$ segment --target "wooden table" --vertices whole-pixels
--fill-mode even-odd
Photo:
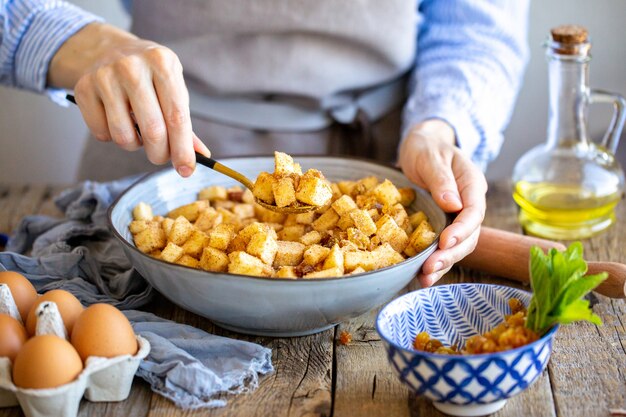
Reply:
[[[354,416],[442,416],[426,399],[414,397],[399,381],[388,363],[383,343],[374,328],[376,311],[340,324],[333,329],[307,337],[280,339],[244,336],[223,330],[203,318],[183,310],[159,296],[147,308],[163,317],[195,326],[212,333],[259,343],[272,349],[275,372],[262,378],[258,389],[251,393],[228,397],[226,408],[197,411],[182,411],[151,391],[143,380],[136,379],[129,399],[123,402],[96,404],[83,401],[79,416],[155,417],[160,416],[319,416],[335,417]],[[548,368],[534,385],[520,395],[509,400],[497,416],[609,416],[609,409],[626,408],[626,302],[596,295],[594,311],[602,317],[604,327],[581,323],[562,327],[559,331]],[[59,215],[50,200],[62,187],[20,185],[16,186],[0,186],[0,233],[9,233],[24,215],[38,213]],[[626,202],[618,205],[617,224],[606,234],[584,241],[586,260],[626,262]],[[486,225],[521,233],[516,220],[516,210],[506,183],[490,184]],[[451,271],[441,282],[484,282],[501,283],[514,286],[519,284],[459,268]],[[344,329],[352,334],[354,340],[346,346],[338,343],[339,335]],[[0,409],[0,417],[12,417],[21,415],[19,408]],[[418,289],[414,282],[408,289]]]

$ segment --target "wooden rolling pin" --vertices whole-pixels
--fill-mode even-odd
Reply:
[[[490,274],[523,282],[529,282],[529,259],[531,246],[536,245],[540,247],[545,251],[551,248],[565,249],[564,244],[544,239],[514,233],[482,226],[476,250],[458,263],[462,266]],[[604,271],[608,272],[608,278],[595,290],[601,294],[613,298],[626,298],[626,264],[611,262],[597,262],[589,261],[588,266],[588,274],[596,274]]]

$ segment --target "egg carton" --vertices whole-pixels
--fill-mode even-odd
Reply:
[[[111,358],[95,357],[87,358],[84,369],[74,381],[55,388],[41,389],[26,389],[15,386],[12,381],[12,364],[10,359],[6,357],[0,357],[0,408],[11,407],[19,405],[26,417],[77,417],[80,403],[83,397],[92,402],[113,402],[122,401],[128,398],[134,377],[140,363],[150,352],[150,342],[137,334],[138,352],[134,355],[122,355]],[[60,337],[65,337],[65,329],[62,323],[56,304],[52,302],[43,302],[37,310],[38,318],[36,334],[55,334]],[[5,289],[0,284],[0,295],[3,300],[0,310],[13,315],[17,314],[15,318],[19,320],[19,316],[11,298],[8,302]]]
[[[139,348],[135,355],[123,355],[111,358],[91,357],[87,359],[84,369],[77,379],[67,384],[54,388],[44,389],[25,389],[17,387],[12,383],[11,372],[11,361],[4,357],[0,358],[0,408],[20,405],[26,417],[76,417],[83,396],[88,400],[94,402],[111,402],[122,401],[128,398],[134,377],[140,363],[148,354],[150,350],[150,343],[140,336],[136,336]]]

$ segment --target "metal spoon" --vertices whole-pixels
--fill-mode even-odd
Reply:
[[[226,166],[211,158],[205,156],[195,151],[196,161],[205,166],[232,178],[239,182],[251,191],[253,191],[254,183],[242,174]],[[300,203],[296,206],[280,207],[269,204],[255,197],[255,202],[265,208],[277,212],[293,214],[303,213],[313,211],[320,207],[310,205],[305,205]],[[72,103],[77,104],[74,96],[68,93],[65,98]],[[135,122],[135,130],[140,137],[141,133],[137,124]]]
[[[234,179],[239,182],[251,191],[253,190],[254,183],[241,173],[230,168],[213,159],[196,152],[196,161],[200,164],[212,169]],[[305,205],[301,204],[296,206],[279,207],[265,202],[255,197],[255,202],[265,208],[277,212],[293,214],[303,213],[315,210],[320,208],[312,205]]]

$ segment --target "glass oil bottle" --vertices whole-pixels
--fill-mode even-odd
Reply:
[[[546,44],[549,73],[549,111],[547,141],[525,153],[516,163],[513,174],[513,197],[519,208],[519,221],[528,234],[555,239],[570,240],[590,237],[605,230],[615,222],[614,209],[622,197],[624,185],[624,172],[614,156],[624,124],[626,101],[621,95],[589,88],[588,76],[591,46],[585,29],[579,26],[568,25],[554,28]],[[609,128],[601,141],[595,142],[589,138],[587,125],[588,105],[596,102],[613,103],[614,113]]]

